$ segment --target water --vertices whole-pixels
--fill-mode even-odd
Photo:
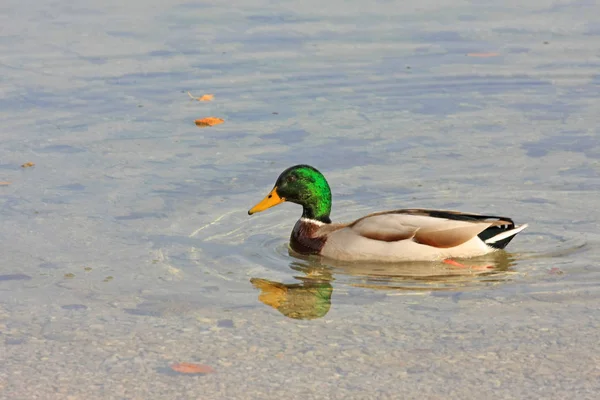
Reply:
[[[219,2],[5,2],[1,7],[0,109],[2,114],[0,161],[1,200],[0,263],[0,397],[5,398],[330,398],[595,398],[599,380],[598,206],[600,141],[597,117],[600,76],[598,5],[590,1],[528,3],[439,1],[401,2],[271,2],[250,0],[230,5]],[[298,162],[312,164],[324,172],[333,190],[333,220],[348,221],[374,211],[407,207],[441,208],[504,215],[531,225],[508,246],[509,253],[472,264],[494,268],[456,270],[443,265],[351,265],[290,256],[286,240],[301,210],[290,203],[251,217],[245,212],[269,191],[280,171]],[[217,373],[187,377],[169,370],[176,361],[211,365]],[[192,121],[209,116],[224,118],[224,124],[200,130]],[[213,102],[192,101],[187,94],[215,94]]]

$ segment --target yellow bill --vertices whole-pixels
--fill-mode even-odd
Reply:
[[[248,211],[248,214],[251,215],[255,213],[260,212],[277,205],[285,201],[285,198],[280,198],[277,192],[277,187],[274,187],[272,191],[261,201]]]

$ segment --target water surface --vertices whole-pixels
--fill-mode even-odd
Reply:
[[[0,68],[2,130],[0,161],[1,201],[0,264],[0,397],[65,399],[254,398],[594,398],[600,386],[599,235],[600,146],[598,120],[600,76],[598,5],[593,1],[465,2],[457,0],[408,2],[273,2],[250,0],[236,3],[175,1],[117,2],[5,2],[1,7]],[[290,203],[249,218],[245,211],[266,194],[283,168],[306,162],[325,172],[334,193],[333,220],[347,221],[373,211],[407,207],[439,208],[506,215],[531,225],[508,246],[509,253],[473,262],[472,268],[460,270],[433,263],[389,266],[344,264],[291,256],[286,241],[300,210]],[[176,361],[212,365],[215,374],[186,376],[169,371]],[[222,125],[199,130],[192,121],[209,115],[225,119]],[[187,90],[198,96],[211,92],[216,98],[207,103],[189,99]]]

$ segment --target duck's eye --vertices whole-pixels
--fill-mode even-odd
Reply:
[[[288,175],[287,181],[290,183],[295,182],[297,179],[298,178],[294,175],[290,175],[289,177]]]

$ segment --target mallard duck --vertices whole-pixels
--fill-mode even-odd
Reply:
[[[370,261],[391,262],[414,261],[439,261],[480,256],[505,248],[515,235],[526,228],[527,224],[516,226],[511,218],[464,213],[455,211],[423,209],[403,209],[373,213],[349,223],[332,223],[330,216],[332,202],[329,184],[323,175],[314,167],[307,165],[296,165],[287,169],[280,174],[273,188],[265,198],[248,211],[249,215],[260,212],[286,201],[298,204],[303,207],[302,215],[293,228],[290,240],[290,249],[301,254],[314,254],[341,261]]]

